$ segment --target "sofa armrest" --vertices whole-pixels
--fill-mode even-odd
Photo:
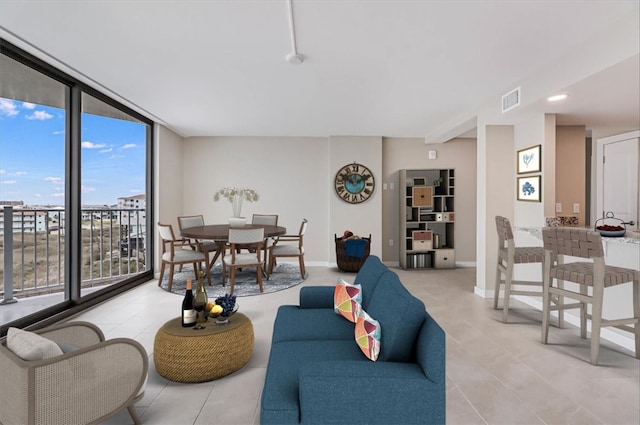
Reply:
[[[300,308],[334,308],[334,296],[335,286],[309,286],[307,287],[302,287],[300,291],[299,300]]]
[[[445,383],[434,383],[426,377],[421,367],[415,363],[375,362],[361,361],[344,361],[342,362],[314,362],[304,365],[299,371],[299,394],[301,423],[336,423],[365,424],[370,423],[403,424],[415,423],[445,424]]]

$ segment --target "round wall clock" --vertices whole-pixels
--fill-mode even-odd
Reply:
[[[335,179],[335,190],[339,197],[346,202],[354,204],[360,203],[366,201],[373,193],[375,186],[375,181],[372,173],[365,165],[354,163],[343,166],[337,173]]]

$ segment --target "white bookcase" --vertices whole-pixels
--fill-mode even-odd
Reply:
[[[455,220],[455,169],[425,169],[423,170],[400,170],[400,267],[407,269],[440,268],[455,268],[454,230]]]

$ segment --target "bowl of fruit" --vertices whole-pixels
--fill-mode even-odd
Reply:
[[[225,295],[217,298],[211,302],[211,306],[208,305],[209,311],[209,317],[216,318],[216,324],[226,324],[229,322],[229,318],[238,311],[238,305],[236,302],[236,295],[226,294]]]
[[[596,220],[596,224],[595,228],[602,236],[607,237],[619,237],[623,236],[626,232],[626,223],[622,220],[614,217],[613,212],[607,212],[604,218]]]

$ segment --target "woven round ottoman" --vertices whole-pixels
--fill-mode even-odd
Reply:
[[[238,370],[248,363],[254,347],[254,333],[251,321],[243,313],[237,313],[229,319],[229,323],[225,325],[217,325],[211,320],[205,324],[206,328],[201,330],[181,327],[181,317],[166,322],[155,335],[153,355],[156,370],[162,376],[171,381],[189,383],[209,381],[220,378]]]

